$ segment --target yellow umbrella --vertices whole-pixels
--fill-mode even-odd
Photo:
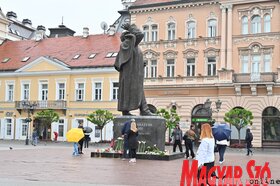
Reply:
[[[68,142],[77,142],[84,137],[84,134],[82,129],[80,128],[73,128],[71,129],[67,132],[66,137]]]

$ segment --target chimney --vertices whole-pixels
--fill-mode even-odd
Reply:
[[[13,20],[17,20],[17,14],[15,12],[11,11],[9,11],[8,13],[7,11],[6,17],[9,19]]]
[[[45,32],[46,30],[44,26],[40,25],[37,27],[36,33],[35,40],[38,41],[42,40],[44,38]]]
[[[28,27],[31,27],[32,25],[32,24],[31,20],[27,19],[23,19],[22,23],[24,23],[22,24]]]
[[[115,34],[116,30],[115,26],[114,25],[110,25],[109,32],[108,30],[108,35],[112,36],[113,35]]]
[[[85,27],[83,29],[83,38],[87,38],[89,35],[89,28]]]

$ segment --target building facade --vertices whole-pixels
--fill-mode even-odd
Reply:
[[[280,2],[276,0],[260,0],[256,1],[246,0],[200,0],[196,1],[186,0],[173,1],[167,0],[150,1],[146,0],[137,0],[129,9],[131,16],[131,22],[142,28],[145,36],[141,46],[147,64],[146,69],[145,91],[148,102],[158,108],[176,108],[178,113],[182,118],[182,126],[187,127],[192,123],[200,128],[200,121],[204,122],[212,118],[219,122],[223,122],[224,114],[233,108],[238,107],[250,110],[254,117],[251,128],[254,136],[253,146],[258,147],[266,147],[271,146],[280,147],[280,127],[279,112],[280,104],[279,99],[280,89],[279,84],[280,30],[280,23],[278,19],[280,11]],[[207,99],[213,102],[211,109],[206,109],[204,104]],[[232,126],[232,139],[237,139],[237,130]],[[216,109],[214,103],[222,102],[221,108]],[[245,128],[240,133],[244,140]]]
[[[119,34],[107,35],[108,34],[90,35],[86,33],[82,36],[73,37],[73,36],[53,38],[44,38],[33,40],[11,41],[5,40],[0,47],[0,139],[10,139],[23,140],[32,133],[33,127],[39,127],[39,135],[43,138],[54,139],[53,132],[58,132],[58,140],[62,141],[66,141],[66,132],[73,127],[78,127],[78,120],[84,120],[84,126],[89,126],[93,128],[93,133],[91,133],[91,138],[93,142],[100,141],[100,130],[93,124],[86,120],[88,114],[98,109],[105,109],[117,114],[118,73],[113,66],[119,48],[120,42]],[[43,128],[41,122],[33,119],[36,113],[46,109],[52,109],[59,114],[60,118],[58,122],[54,123],[48,128]],[[103,131],[103,139],[107,140],[111,140],[113,135],[112,127],[112,123],[108,123]],[[25,122],[28,117],[32,119],[31,123]]]

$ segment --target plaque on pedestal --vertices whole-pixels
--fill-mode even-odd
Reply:
[[[144,141],[146,142],[146,146],[152,146],[156,145],[157,146],[159,150],[164,151],[165,149],[165,119],[159,116],[120,116],[115,118],[113,122],[114,124],[113,129],[114,133],[114,137],[115,141],[118,137],[121,137],[121,131],[123,126],[125,122],[132,120],[130,119],[135,119],[136,122],[138,127],[138,141]]]

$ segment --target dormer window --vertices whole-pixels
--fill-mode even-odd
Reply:
[[[25,62],[29,60],[31,58],[29,57],[24,57],[22,60],[22,62]]]
[[[119,54],[116,52],[109,52],[106,56],[106,58],[110,58],[115,57]]]
[[[9,58],[4,58],[2,62],[2,63],[6,63],[11,59]]]
[[[73,59],[78,59],[81,55],[82,54],[78,54],[74,56]]]
[[[89,55],[88,59],[93,59],[96,55],[96,53],[93,53]]]

